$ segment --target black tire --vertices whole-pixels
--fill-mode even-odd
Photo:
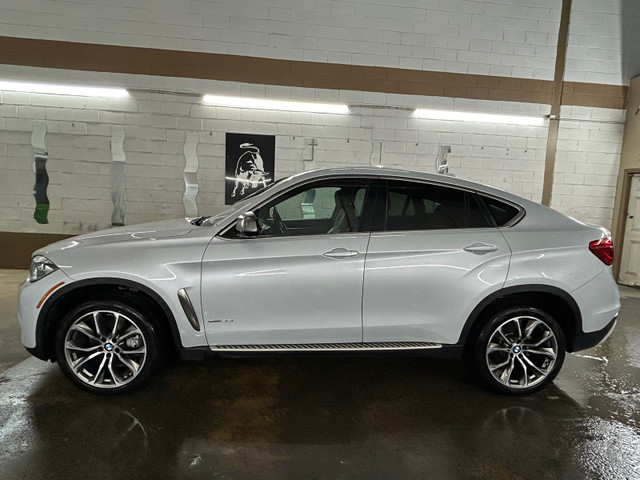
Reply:
[[[529,394],[538,390],[553,381],[561,368],[565,357],[566,347],[564,332],[554,318],[543,310],[523,306],[505,309],[490,316],[475,335],[470,339],[472,343],[468,351],[467,362],[472,364],[473,368],[488,387],[501,393],[515,395]]]
[[[88,301],[74,308],[65,315],[60,324],[56,335],[55,346],[57,360],[62,371],[71,381],[81,388],[94,394],[113,395],[132,391],[142,385],[161,363],[161,331],[152,321],[153,315],[143,304],[128,298],[103,298]]]

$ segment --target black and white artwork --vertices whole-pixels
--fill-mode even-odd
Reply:
[[[274,181],[275,165],[275,136],[269,135],[262,135],[227,133],[226,138],[225,192],[225,204],[231,205],[251,194],[265,187]]]

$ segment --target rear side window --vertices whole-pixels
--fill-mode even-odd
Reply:
[[[389,231],[406,230],[431,230],[491,227],[490,223],[473,194],[462,190],[436,185],[397,181],[389,181],[388,186],[385,229]]]
[[[519,214],[519,210],[513,206],[492,198],[483,196],[482,199],[487,207],[495,222],[498,227],[504,226],[514,219]]]

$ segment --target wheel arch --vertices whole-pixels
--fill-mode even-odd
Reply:
[[[582,316],[576,301],[565,291],[556,287],[544,285],[525,285],[505,288],[493,293],[484,299],[477,305],[469,316],[462,331],[458,344],[463,346],[466,351],[470,342],[485,322],[492,314],[509,307],[523,305],[542,309],[552,316],[560,325],[565,335],[567,351],[572,352],[579,336],[582,331]]]
[[[129,299],[142,305],[157,314],[160,320],[159,326],[172,341],[177,351],[182,348],[180,337],[176,324],[174,315],[163,298],[148,287],[130,280],[118,278],[100,278],[77,281],[64,286],[51,295],[42,308],[38,316],[36,327],[36,347],[30,350],[33,355],[44,360],[56,361],[54,341],[56,329],[65,313],[77,303],[92,298],[116,295],[125,301]]]

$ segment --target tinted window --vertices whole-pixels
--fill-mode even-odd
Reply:
[[[348,198],[357,218],[361,217],[365,194],[367,190],[364,186],[355,187],[328,185],[306,189],[285,199],[277,204],[278,211],[284,220],[321,219],[329,219],[333,216],[336,209],[336,193],[340,191],[338,198],[343,199]],[[352,193],[353,198],[349,198]]]
[[[487,197],[482,197],[483,200],[494,219],[497,226],[503,226],[513,219],[519,213],[518,209],[510,205],[495,199]]]
[[[467,228],[484,228],[493,226],[492,221],[488,218],[484,208],[482,206],[477,195],[471,193],[467,193],[469,201],[469,207],[467,221]]]
[[[487,227],[491,226],[480,205],[473,194],[458,189],[434,185],[406,182],[390,181],[388,187],[386,221],[386,230],[425,230]]]
[[[362,231],[363,210],[366,196],[369,191],[368,182],[343,180],[325,180],[303,186],[283,194],[259,208],[255,212],[259,228],[259,236],[268,237],[331,234]],[[232,237],[236,235],[235,229],[231,229],[224,237]]]

